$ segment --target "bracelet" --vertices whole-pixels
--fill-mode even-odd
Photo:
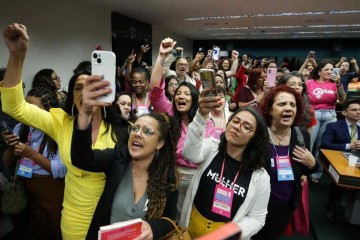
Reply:
[[[343,84],[341,83],[336,83],[336,86],[339,87]]]

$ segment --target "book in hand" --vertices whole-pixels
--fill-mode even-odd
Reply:
[[[124,221],[105,226],[100,227],[100,229],[98,232],[98,240],[114,240],[118,239],[125,240],[131,240],[139,236],[140,236],[141,232],[142,220],[139,218],[135,219],[129,220],[128,221]]]
[[[234,222],[228,222],[216,230],[210,233],[205,235],[198,238],[195,239],[197,240],[241,240],[241,232],[242,232],[239,226]]]

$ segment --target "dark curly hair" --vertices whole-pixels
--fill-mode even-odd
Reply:
[[[239,112],[246,111],[250,113],[255,117],[256,121],[256,128],[255,133],[253,137],[249,142],[243,154],[242,161],[242,171],[249,172],[254,171],[266,166],[266,162],[269,156],[268,148],[269,142],[269,136],[266,123],[264,119],[258,111],[252,107],[241,107],[235,112],[230,116],[227,126],[232,120]],[[218,149],[221,154],[225,154],[227,147],[227,142],[226,138],[225,133],[222,133],[220,137],[220,141]]]
[[[286,85],[278,85],[269,92],[263,99],[260,105],[259,109],[263,116],[268,126],[270,127],[272,123],[272,117],[270,114],[271,111],[273,106],[275,97],[280,93],[282,92],[286,92],[292,94],[295,98],[297,111],[296,114],[293,124],[294,126],[298,126],[302,121],[303,116],[304,112],[304,105],[301,98],[300,94],[294,90],[295,89],[289,87]]]
[[[195,86],[191,83],[187,82],[182,82],[178,85],[180,86],[175,90],[174,97],[174,99],[178,91],[181,86],[185,86],[189,88],[192,101],[191,107],[188,113],[188,115],[191,123],[195,116],[196,112],[198,109],[198,103],[199,95],[198,91]],[[181,118],[181,114],[179,112],[176,107],[175,101],[173,101],[172,106],[174,114],[174,116],[178,123],[178,126],[181,126],[181,122],[182,122]]]
[[[44,109],[48,111],[52,108],[56,108],[59,107],[59,103],[58,105],[56,90],[52,89],[43,86],[39,86],[35,88],[33,88],[28,92],[27,96],[30,96],[39,98]],[[44,135],[44,137],[39,147],[39,153],[43,153],[44,148],[47,144],[48,148],[48,155],[44,157],[48,158],[57,154],[58,146],[56,142],[53,139],[46,135]],[[21,142],[26,143],[28,142],[28,138],[30,130],[28,125],[22,124],[21,124],[19,132],[19,137]]]
[[[179,128],[174,118],[165,113],[159,113],[151,112],[151,113],[143,115],[139,117],[148,116],[158,121],[159,124],[160,140],[164,140],[164,144],[150,165],[148,171],[148,183],[147,192],[150,200],[148,206],[148,211],[146,217],[148,219],[156,219],[161,217],[166,203],[166,195],[167,191],[174,191],[178,189],[178,174],[175,168],[175,164],[176,156],[175,158],[177,142],[180,136]],[[168,179],[168,172],[175,177],[172,179]]]

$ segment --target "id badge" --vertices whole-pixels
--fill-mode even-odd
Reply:
[[[35,164],[31,159],[23,158],[20,161],[19,167],[17,173],[18,176],[26,177],[27,178],[32,178],[32,176]]]
[[[141,115],[149,113],[149,111],[146,105],[139,105],[137,109],[137,116],[141,116]]]
[[[226,187],[219,185],[221,184],[217,184],[215,188],[215,190],[212,207],[212,212],[226,217],[229,218],[231,217],[232,201],[233,203],[234,192],[232,189],[224,188]]]
[[[276,156],[276,160],[277,170],[278,181],[290,181],[294,180],[294,176],[290,160],[290,156],[288,155],[286,156]]]

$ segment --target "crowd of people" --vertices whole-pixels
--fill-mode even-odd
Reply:
[[[230,221],[237,223],[242,230],[242,239],[279,239],[291,220],[299,202],[303,200],[302,190],[308,175],[314,183],[319,181],[322,171],[318,156],[323,134],[330,134],[327,126],[336,121],[335,104],[345,102],[343,114],[355,126],[360,119],[360,103],[345,101],[348,84],[359,72],[355,58],[348,62],[343,57],[337,65],[327,59],[318,63],[310,55],[299,70],[291,72],[279,67],[275,86],[270,85],[267,79],[267,69],[277,68],[275,60],[267,59],[252,62],[245,54],[240,60],[238,51],[232,51],[231,57],[213,61],[211,54],[197,53],[193,60],[181,57],[182,50],[171,37],[161,41],[154,66],[150,68],[141,63],[141,56],[149,51],[149,46],[142,46],[138,55],[131,53],[122,67],[117,70],[119,79],[116,90],[109,88],[109,82],[91,74],[91,62],[85,60],[75,68],[66,92],[62,92],[60,78],[53,69],[42,69],[35,74],[31,89],[24,98],[22,79],[22,68],[30,40],[25,25],[13,23],[4,30],[4,39],[10,55],[0,88],[2,110],[11,124],[18,121],[12,132],[5,130],[2,134],[5,145],[2,156],[4,174],[8,174],[20,164],[31,166],[28,175],[22,176],[28,193],[29,203],[23,214],[12,217],[17,238],[24,239],[20,228],[28,228],[35,239],[97,239],[99,227],[136,218],[142,218],[141,235],[135,239],[159,239],[173,229],[172,225],[161,217],[168,217],[187,227],[192,239],[210,233]],[[346,148],[326,142],[325,146],[341,150],[360,149],[360,145],[355,139],[360,135],[350,132],[352,139],[344,139]],[[206,88],[202,85],[200,68],[214,69],[214,87]],[[117,91],[112,104],[97,101],[99,97],[106,95],[112,91]],[[338,195],[339,190],[332,186],[332,195]],[[340,67],[340,73],[332,72],[335,65]],[[354,73],[349,73],[349,64],[354,66]],[[327,209],[333,209],[333,196]]]

